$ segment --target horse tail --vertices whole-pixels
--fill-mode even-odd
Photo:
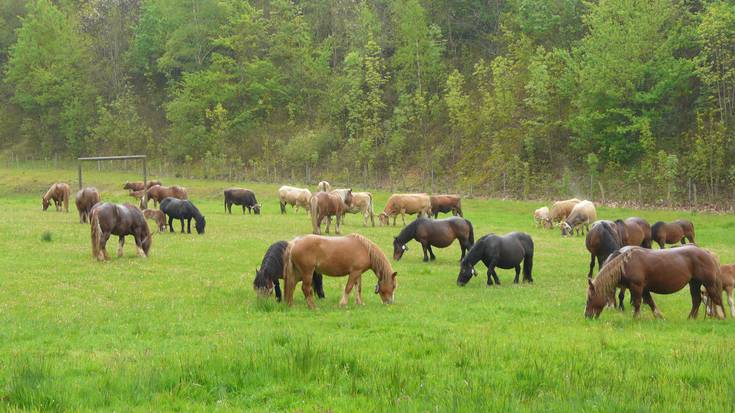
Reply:
[[[284,290],[284,294],[287,304],[291,304],[290,300],[292,299],[295,286],[295,271],[296,269],[292,257],[292,252],[294,241],[288,242],[288,243],[288,244],[283,253],[283,270]]]
[[[474,240],[474,231],[472,223],[468,220],[465,219],[465,220],[469,227],[469,239],[470,245],[473,245],[475,241]]]
[[[319,210],[318,200],[316,194],[309,199],[310,213],[313,227],[313,231],[316,235],[320,229],[318,226],[318,222]]]
[[[69,209],[70,188],[69,186],[65,186],[64,188],[63,195],[63,199],[64,209],[67,213]]]
[[[99,221],[99,209],[93,209],[91,215],[90,222],[91,228],[91,232],[92,252],[95,259],[99,258],[100,247],[101,237],[102,230]]]
[[[524,280],[527,280],[532,281],[533,256],[533,250],[529,251],[527,251],[523,262],[523,272]]]
[[[373,197],[372,193],[368,192],[367,193],[367,194],[369,198],[368,209],[368,213],[373,227],[375,226],[374,221],[374,215],[375,217],[374,208],[374,204]]]
[[[463,217],[463,214],[461,204],[461,199],[458,199],[457,204],[457,211],[460,217]]]

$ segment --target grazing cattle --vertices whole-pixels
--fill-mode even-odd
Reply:
[[[536,226],[537,227],[541,226],[545,228],[547,227],[547,223],[550,221],[549,216],[549,208],[545,206],[535,210],[533,215]]]
[[[590,318],[599,316],[617,286],[627,287],[631,292],[635,318],[640,317],[640,306],[642,298],[647,303],[657,318],[662,317],[650,293],[669,294],[677,292],[689,284],[692,301],[692,308],[688,318],[696,318],[701,304],[700,286],[704,286],[709,297],[717,311],[717,317],[724,318],[724,310],[722,304],[719,275],[720,269],[716,259],[707,251],[695,246],[686,246],[672,249],[656,250],[628,246],[620,249],[610,256],[595,280],[588,279],[587,301],[585,316]]]
[[[145,190],[139,190],[137,191],[130,191],[128,195],[138,200],[139,202],[139,207],[141,210],[146,208],[143,202],[146,192]]]
[[[567,218],[561,225],[562,229],[561,231],[562,235],[573,235],[575,228],[578,236],[581,228],[583,236],[585,233],[585,229],[589,232],[589,224],[595,221],[597,218],[595,206],[592,202],[585,200],[575,205]]]
[[[291,307],[296,283],[301,280],[304,294],[309,308],[315,307],[312,295],[312,282],[314,273],[337,277],[344,276],[349,276],[340,302],[341,306],[347,305],[349,295],[353,287],[357,287],[356,301],[358,305],[362,305],[361,286],[361,275],[371,268],[378,278],[378,282],[375,288],[375,293],[380,295],[381,299],[384,304],[394,303],[394,294],[397,284],[396,279],[397,273],[393,271],[390,264],[378,246],[366,238],[358,234],[351,234],[346,236],[336,237],[326,237],[315,235],[308,235],[294,239],[289,244],[284,255],[285,269],[284,279],[285,289],[284,293],[286,302]]]
[[[466,285],[472,277],[478,275],[474,267],[481,259],[487,268],[487,286],[492,286],[494,280],[496,285],[500,285],[500,280],[494,268],[498,267],[504,269],[515,268],[515,274],[514,283],[518,283],[521,270],[521,263],[523,263],[523,282],[533,283],[532,270],[533,265],[534,245],[532,238],[527,234],[519,232],[512,232],[503,236],[498,236],[494,234],[489,234],[482,237],[476,242],[461,262],[457,282],[458,286]]]
[[[651,229],[651,236],[653,241],[657,242],[661,249],[664,249],[666,244],[675,244],[680,242],[682,246],[685,245],[685,239],[691,243],[695,243],[694,225],[689,220],[677,220],[669,223],[659,221],[654,224]]]
[[[206,222],[205,218],[190,200],[182,200],[170,197],[161,201],[160,206],[161,211],[168,216],[168,224],[170,232],[174,232],[173,223],[173,219],[179,219],[181,223],[181,232],[184,233],[184,220],[187,220],[187,233],[191,234],[191,220],[195,219],[195,227],[198,234],[204,234]]]
[[[331,192],[331,186],[329,182],[325,181],[320,181],[318,184],[317,192]]]
[[[575,205],[581,202],[579,199],[574,198],[569,200],[559,201],[554,203],[551,208],[547,222],[552,229],[555,223],[560,223],[566,219],[571,212]]]
[[[388,200],[383,212],[379,216],[379,221],[381,225],[388,225],[391,216],[393,219],[393,225],[396,226],[396,217],[400,214],[405,227],[405,214],[429,217],[431,213],[431,202],[429,196],[425,194],[392,194]]]
[[[231,207],[233,204],[242,206],[243,215],[245,211],[247,207],[249,215],[252,211],[257,215],[259,215],[261,210],[261,206],[257,201],[254,192],[248,189],[236,188],[231,188],[224,191],[224,202],[225,212],[231,213]]]
[[[284,267],[284,263],[283,256],[288,245],[288,241],[277,241],[270,246],[266,252],[258,269],[256,266],[256,276],[253,283],[254,290],[261,296],[269,296],[274,289],[275,291],[276,300],[280,302],[282,297],[279,279],[283,279]],[[319,298],[325,298],[323,288],[322,275],[314,271],[313,276],[313,285]]]
[[[143,214],[146,219],[151,219],[155,221],[159,232],[165,232],[167,227],[165,214],[161,210],[143,209]]]
[[[285,214],[286,212],[285,205],[291,205],[297,212],[299,207],[303,207],[308,214],[310,211],[310,206],[309,201],[313,195],[308,189],[302,188],[298,188],[287,186],[281,186],[278,191],[281,214]]]
[[[161,181],[157,180],[150,180],[144,186],[144,183],[139,181],[131,182],[127,182],[123,185],[123,189],[126,189],[132,192],[139,191],[147,190],[156,185],[162,185]]]
[[[361,213],[364,218],[364,226],[367,226],[368,218],[370,219],[373,227],[375,226],[374,217],[373,198],[371,192],[352,192],[351,189],[335,189],[332,193],[336,193],[345,201],[348,192],[352,194],[352,199],[351,203],[346,211],[353,214]],[[344,224],[345,218],[343,215],[342,221]]]
[[[64,183],[54,183],[48,190],[42,198],[42,205],[43,211],[47,211],[52,199],[55,205],[56,211],[62,211],[62,203],[63,205],[63,211],[68,212],[68,207],[70,195],[70,188],[68,184]]]
[[[186,188],[177,186],[166,187],[159,185],[154,185],[148,189],[142,203],[144,208],[147,208],[148,202],[151,198],[154,202],[154,207],[162,202],[166,198],[175,198],[181,200],[188,200],[188,193]]]
[[[122,256],[125,236],[130,234],[134,237],[138,253],[142,257],[148,256],[152,240],[151,234],[143,213],[133,205],[128,204],[118,205],[110,203],[98,203],[93,207],[90,215],[92,250],[93,257],[101,261],[109,258],[106,248],[106,243],[111,235],[119,236],[118,256]]]
[[[332,192],[317,192],[310,200],[310,205],[313,228],[313,233],[318,235],[321,234],[321,224],[324,218],[327,218],[326,231],[328,235],[332,219],[332,215],[336,217],[336,226],[335,233],[339,235],[342,218],[352,201],[352,196],[351,189],[348,189],[344,199],[339,194]]]
[[[438,218],[439,213],[451,213],[455,216],[463,217],[461,206],[461,197],[458,195],[430,195],[431,211],[435,219]]]
[[[636,217],[630,217],[623,221],[619,219],[615,221],[616,226],[623,246],[640,246],[646,248],[652,248],[652,233],[650,224],[644,219]]]
[[[427,218],[419,217],[407,226],[395,237],[393,242],[394,252],[393,257],[396,261],[400,260],[405,251],[408,249],[406,244],[411,240],[415,240],[421,244],[423,249],[423,262],[429,261],[428,251],[431,261],[436,259],[431,247],[445,248],[451,245],[456,238],[459,242],[461,250],[461,258],[464,258],[466,251],[470,249],[474,243],[474,233],[472,223],[464,218],[454,217],[438,220],[434,220]]]
[[[79,215],[80,224],[88,222],[92,208],[96,204],[101,200],[100,195],[96,188],[88,187],[87,188],[79,190],[76,195],[76,205]]]

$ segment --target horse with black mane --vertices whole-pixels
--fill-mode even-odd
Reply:
[[[393,242],[394,252],[393,257],[396,261],[400,260],[405,251],[408,250],[406,244],[412,239],[418,242],[422,245],[424,257],[423,262],[429,261],[428,251],[431,261],[436,259],[431,247],[445,248],[452,244],[455,239],[459,240],[461,251],[461,258],[464,258],[466,251],[470,249],[474,243],[474,233],[472,223],[464,218],[456,217],[452,217],[444,219],[436,220],[420,217],[415,220],[408,225],[395,237]]]
[[[475,243],[461,262],[457,283],[460,287],[466,285],[472,277],[478,275],[474,267],[478,261],[483,261],[487,268],[487,286],[493,286],[493,279],[498,286],[500,281],[495,270],[496,266],[503,269],[515,268],[515,274],[514,283],[518,283],[521,270],[521,262],[523,266],[523,282],[533,283],[532,273],[534,249],[534,244],[532,239],[528,234],[520,232],[512,232],[503,236],[498,236],[494,234],[489,234],[482,237]]]
[[[616,287],[621,286],[628,288],[631,292],[635,318],[640,317],[640,305],[642,300],[651,307],[655,317],[663,318],[650,293],[669,294],[677,292],[689,284],[692,302],[689,318],[697,318],[701,300],[700,290],[703,285],[707,294],[717,310],[717,316],[722,319],[724,315],[721,293],[720,269],[718,262],[714,256],[705,250],[694,246],[683,246],[679,248],[656,250],[628,246],[622,248],[611,255],[598,275],[594,280],[588,278],[587,301],[585,312],[587,318],[598,318]]]
[[[224,202],[225,212],[229,212],[231,215],[231,207],[233,204],[242,206],[243,215],[245,211],[247,207],[249,215],[252,212],[259,216],[261,210],[261,206],[257,201],[254,192],[248,189],[236,188],[231,188],[224,191]]]
[[[123,256],[124,236],[133,235],[137,248],[138,254],[143,257],[148,256],[152,239],[150,231],[142,212],[136,207],[130,204],[118,205],[106,202],[96,204],[92,209],[90,215],[92,250],[93,257],[101,261],[109,258],[106,248],[106,243],[111,235],[119,235],[119,241],[118,256]]]
[[[619,249],[624,246],[623,244],[615,222],[607,220],[600,220],[593,223],[585,239],[585,245],[590,254],[590,263],[589,267],[588,278],[592,277],[592,275],[595,265],[595,260],[597,260],[598,268],[602,268],[605,261],[609,256]]]
[[[276,300],[280,303],[282,296],[279,279],[283,279],[284,269],[284,254],[288,245],[288,241],[277,241],[270,246],[263,257],[260,267],[256,267],[256,275],[253,284],[255,291],[261,296],[269,296],[274,289],[275,291]],[[323,278],[321,273],[313,272],[313,285],[318,297],[325,298],[323,287]]]
[[[161,211],[168,216],[168,224],[170,232],[174,232],[173,223],[173,219],[179,219],[181,222],[181,232],[184,233],[184,220],[187,220],[187,232],[191,234],[191,221],[193,218],[196,222],[195,227],[198,234],[204,234],[206,221],[204,217],[191,201],[187,200],[182,200],[175,198],[169,197],[162,200],[160,204]]]

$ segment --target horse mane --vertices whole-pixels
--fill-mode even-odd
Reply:
[[[354,233],[347,236],[360,242],[366,249],[371,262],[371,266],[373,270],[380,279],[391,276],[393,272],[392,267],[387,259],[380,249],[377,244],[365,237],[359,234]]]
[[[52,184],[51,186],[46,192],[43,197],[44,202],[45,201],[47,201],[50,199],[52,191],[53,191],[56,186],[56,184]]]
[[[625,274],[624,269],[634,251],[641,247],[627,247],[618,250],[609,256],[599,274],[592,282],[594,286],[596,294],[607,296],[611,294],[619,283],[621,279]]]
[[[414,221],[410,222],[405,228],[403,228],[396,238],[400,243],[405,243],[414,238],[416,235],[417,228],[420,222],[421,218],[417,217]]]
[[[274,243],[269,247],[265,254],[261,263],[260,269],[256,273],[256,277],[253,284],[257,287],[265,287],[268,279],[275,281],[283,274],[284,264],[284,255],[289,242],[281,240]]]
[[[479,262],[482,257],[484,246],[484,240],[490,235],[486,235],[478,239],[472,246],[461,261],[461,266],[469,265],[474,266]]]
[[[603,245],[606,247],[611,248],[613,253],[623,247],[623,238],[620,232],[620,226],[616,224],[623,221],[618,220],[613,223],[617,225],[615,227],[611,227],[609,223],[605,221],[601,221],[599,225],[605,230],[602,231]]]

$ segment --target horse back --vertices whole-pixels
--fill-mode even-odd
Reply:
[[[313,267],[323,274],[333,276],[342,276],[354,271],[362,272],[371,266],[369,256],[364,246],[357,240],[351,237],[325,237],[317,235],[307,235],[294,240],[291,250],[291,261],[295,263],[300,267],[300,271],[309,271],[309,267]]]

